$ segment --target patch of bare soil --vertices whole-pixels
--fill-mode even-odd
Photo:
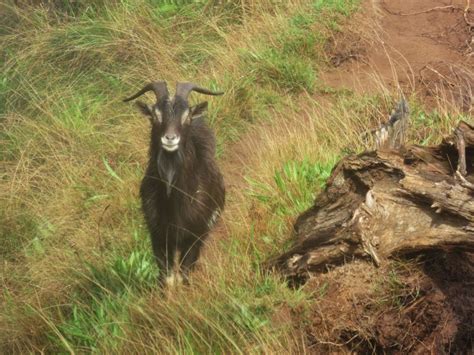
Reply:
[[[346,31],[332,41],[328,48],[333,69],[322,74],[322,79],[326,85],[337,88],[348,88],[360,92],[380,92],[381,87],[400,88],[406,93],[417,92],[428,106],[433,106],[437,101],[448,102],[466,112],[473,112],[474,74],[474,5],[468,0],[367,0],[363,12],[355,18],[350,31]]]
[[[332,270],[318,277],[311,279],[305,287],[315,290],[316,297],[312,321],[306,326],[307,344],[312,353],[403,354],[411,353],[418,354],[430,353],[435,354],[468,354],[474,352],[474,255],[453,253],[444,255],[432,255],[416,262],[401,261],[378,269],[365,262],[354,262]]]

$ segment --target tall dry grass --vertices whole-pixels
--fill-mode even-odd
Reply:
[[[260,269],[262,261],[285,248],[294,218],[309,205],[338,158],[348,152],[358,152],[364,147],[363,132],[379,123],[394,102],[390,94],[362,97],[349,93],[336,93],[322,106],[314,96],[326,89],[317,81],[318,71],[326,65],[324,47],[326,40],[355,9],[358,1],[318,1],[296,0],[280,3],[270,1],[208,2],[146,1],[88,2],[77,3],[47,2],[40,6],[27,3],[2,3],[2,72],[0,80],[2,158],[0,250],[1,262],[0,349],[6,352],[61,352],[258,353],[305,352],[304,337],[299,323],[312,296],[308,291],[287,289],[285,281]],[[132,109],[119,100],[148,81],[159,79],[170,81],[191,80],[227,92],[222,98],[212,99],[208,118],[218,137],[219,157],[229,189],[226,215],[208,245],[199,269],[193,276],[193,288],[183,287],[164,294],[155,288],[156,271],[139,207],[137,191],[147,156],[148,124]]]

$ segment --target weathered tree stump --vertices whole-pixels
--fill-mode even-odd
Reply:
[[[316,199],[314,206],[299,216],[294,227],[294,244],[290,250],[270,261],[270,265],[290,278],[305,279],[310,273],[323,271],[330,265],[337,265],[355,258],[371,258],[377,266],[392,257],[439,249],[443,250],[455,248],[474,252],[474,126],[461,121],[452,135],[444,139],[440,145],[432,147],[412,146],[404,147],[402,138],[407,125],[407,107],[403,101],[387,123],[376,132],[378,150],[348,156],[340,161],[334,169],[325,189]]]

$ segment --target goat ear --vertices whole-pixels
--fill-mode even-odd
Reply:
[[[191,120],[193,120],[202,117],[206,114],[208,106],[208,102],[207,101],[198,104],[190,108],[190,116]]]
[[[135,103],[136,105],[144,115],[151,117],[152,117],[152,108],[148,105],[144,103],[141,101],[136,101]]]

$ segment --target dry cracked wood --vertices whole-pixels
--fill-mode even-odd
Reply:
[[[394,150],[389,148],[346,157],[335,167],[324,191],[317,197],[314,206],[300,216],[294,226],[294,245],[289,251],[269,262],[271,266],[280,270],[287,276],[304,278],[311,272],[324,270],[328,265],[339,264],[357,257],[371,257],[376,264],[383,263],[388,257],[419,253],[427,250],[456,248],[474,251],[474,145],[474,126],[462,121],[455,130],[453,135],[446,138],[439,146],[431,147],[412,146]]]

